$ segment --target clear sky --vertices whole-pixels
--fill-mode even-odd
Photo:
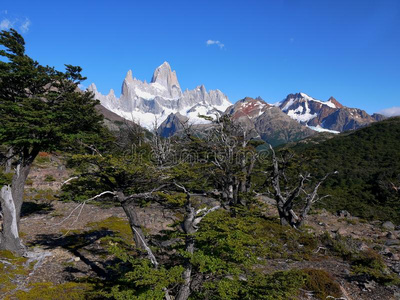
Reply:
[[[346,106],[362,108],[371,113],[395,106],[400,107],[400,0],[324,0],[304,1],[300,0],[192,1],[152,0],[106,1],[96,0],[42,1],[0,0],[0,29],[6,29],[11,26],[22,32],[27,44],[27,53],[41,63],[62,68],[63,64],[80,65],[87,80],[84,85],[94,82],[102,93],[107,93],[112,87],[118,95],[127,70],[132,69],[134,77],[149,81],[155,68],[167,60],[176,71],[181,87],[191,89],[203,83],[208,89],[220,89],[234,102],[246,96],[259,96],[271,103],[282,100],[288,93],[303,92],[317,99],[326,100],[332,95]]]

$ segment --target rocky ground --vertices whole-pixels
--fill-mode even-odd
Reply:
[[[63,182],[70,175],[57,157],[42,157],[32,171],[26,190],[26,202],[20,228],[24,241],[29,247],[29,257],[18,259],[0,253],[0,299],[20,299],[18,292],[43,288],[52,289],[56,286],[64,286],[67,293],[71,287],[67,285],[79,278],[106,278],[107,267],[115,261],[104,249],[103,237],[117,233],[128,240],[132,237],[123,210],[119,207],[102,207],[90,204],[78,207],[76,203],[57,202],[55,195]],[[345,210],[336,215],[323,210],[311,215],[306,228],[317,235],[329,234],[333,238],[338,235],[352,239],[359,250],[373,249],[381,254],[389,271],[400,275],[400,229],[389,222],[369,222],[350,216]],[[400,289],[395,286],[385,286],[362,277],[352,276],[350,263],[340,257],[331,255],[324,245],[319,245],[310,259],[304,260],[291,260],[277,259],[268,261],[266,272],[299,268],[323,269],[329,272],[341,286],[344,299],[400,299]],[[141,211],[147,216],[145,228],[153,233],[165,229],[174,217],[173,212],[166,212],[151,206]],[[299,299],[314,299],[311,291],[303,291]],[[275,209],[271,204],[267,209],[269,216],[277,216]]]

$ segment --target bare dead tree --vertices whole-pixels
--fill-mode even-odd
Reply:
[[[254,148],[250,144],[251,141],[248,136],[248,131],[238,123],[233,121],[228,116],[218,117],[206,130],[199,132],[192,128],[184,125],[184,139],[186,139],[186,148],[189,152],[192,151],[199,153],[199,158],[213,165],[208,171],[215,184],[215,188],[222,194],[224,206],[246,205],[245,200],[242,195],[251,191],[251,178],[258,155]]]
[[[311,179],[311,173],[301,174],[299,177],[299,181],[293,189],[287,190],[283,190],[281,186],[281,181],[285,174],[284,170],[279,168],[279,161],[274,150],[270,144],[270,149],[272,153],[272,158],[273,168],[271,181],[274,192],[272,193],[276,203],[280,219],[282,225],[289,225],[295,228],[300,227],[304,222],[313,204],[322,199],[318,195],[318,191],[320,187],[330,175],[337,174],[337,171],[326,174],[312,189],[310,193],[306,191],[305,186]],[[299,215],[295,213],[293,208],[295,200],[299,198],[302,193],[306,196],[302,196],[303,206],[300,210]]]
[[[172,151],[172,146],[171,139],[169,138],[162,138],[158,131],[158,122],[156,118],[155,121],[153,125],[153,135],[151,140],[150,143],[152,150],[152,154],[158,166],[162,166],[166,164],[171,157]]]

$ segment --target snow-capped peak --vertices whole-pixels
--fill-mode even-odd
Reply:
[[[304,93],[300,92],[300,94],[304,99],[309,100],[315,100],[315,99]]]
[[[340,107],[340,103],[331,97],[328,101],[324,101],[318,100],[304,93],[300,92],[295,94],[289,94],[279,105],[282,111],[289,115],[293,119],[303,124],[310,125],[316,123],[316,119],[322,114],[326,114],[328,112],[332,112]]]
[[[152,79],[150,83],[138,80],[133,78],[131,69],[128,71],[123,82],[121,97],[117,98],[112,90],[108,95],[103,95],[97,91],[97,87],[93,84],[88,88],[93,91],[104,107],[125,118],[139,123],[146,128],[153,129],[153,125],[156,119],[159,125],[172,113],[180,112],[184,116],[189,117],[189,121],[203,122],[203,119],[198,119],[198,114],[213,115],[224,112],[231,104],[226,96],[220,90],[213,90],[207,91],[204,85],[199,86],[193,90],[187,90],[182,93],[175,71],[172,71],[170,66],[166,61],[154,71]]]

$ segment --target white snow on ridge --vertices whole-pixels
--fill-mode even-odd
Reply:
[[[316,102],[323,104],[324,105],[326,105],[332,108],[336,108],[336,105],[329,100],[330,101],[323,101],[314,99],[310,100]]]
[[[289,107],[293,105],[295,99],[291,98],[282,109],[282,111],[286,112],[289,108]]]
[[[300,93],[301,96],[307,100],[315,100],[315,99],[304,93]]]
[[[152,83],[150,85],[157,89],[162,90],[160,91],[165,91],[166,89],[165,87],[160,84],[156,82]]]
[[[308,126],[308,125],[306,126],[313,130],[319,132],[328,132],[336,134],[337,134],[341,133],[338,131],[326,129],[320,126],[321,125],[315,126]]]
[[[144,99],[149,100],[153,100],[155,97],[155,95],[153,95],[147,92],[141,90],[136,87],[135,86],[134,90],[137,96]]]
[[[232,103],[226,98],[224,98],[222,104],[220,105],[214,105],[213,107],[218,110],[222,112],[225,112],[226,109],[232,105]]]
[[[305,112],[303,106],[300,106],[293,110],[291,110],[287,111],[287,115],[291,117],[292,119],[296,120],[301,123],[306,123],[312,119],[318,116],[318,114],[317,113],[313,114],[311,114],[311,111],[308,106],[308,102],[305,102]],[[292,101],[291,99],[289,102]]]

